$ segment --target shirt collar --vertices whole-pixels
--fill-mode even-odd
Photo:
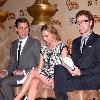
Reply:
[[[22,41],[22,43],[27,41],[28,37],[27,35],[27,37],[23,39],[19,39],[19,41]]]
[[[91,32],[86,36],[81,36],[83,40],[84,39],[88,39],[92,32]]]

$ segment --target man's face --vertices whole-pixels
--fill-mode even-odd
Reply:
[[[18,25],[19,26],[15,28],[16,31],[19,36],[20,39],[23,39],[27,37],[29,33],[29,27],[27,23],[25,22],[21,22],[23,23],[19,23]]]
[[[89,20],[88,17],[84,16],[86,15],[82,15],[78,17],[77,18],[77,23],[76,23],[79,31],[82,35],[86,35],[90,34],[91,29],[92,21]]]

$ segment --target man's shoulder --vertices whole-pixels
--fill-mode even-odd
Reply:
[[[81,36],[77,37],[73,40],[73,42],[80,41],[81,40]]]
[[[18,39],[17,39],[13,41],[12,40],[11,44],[15,44],[18,43]]]
[[[39,40],[32,37],[29,37],[28,42],[30,44],[37,47],[37,46],[40,47],[41,45],[41,44]]]
[[[100,35],[95,33],[94,36],[96,38],[100,38]]]
[[[29,40],[33,42],[41,42],[39,40],[30,36],[29,35]]]
[[[94,37],[94,41],[95,43],[99,43],[100,45],[100,35],[99,34],[95,34]]]

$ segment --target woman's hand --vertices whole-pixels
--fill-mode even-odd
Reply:
[[[47,85],[50,89],[50,87],[53,88],[54,86],[54,80],[51,78],[50,78],[47,83]]]

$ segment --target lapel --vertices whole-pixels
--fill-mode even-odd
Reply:
[[[90,48],[88,47],[93,45],[93,42],[94,44],[97,39],[97,35],[93,32],[92,31],[91,35],[90,35],[88,40],[87,41],[86,45],[82,54],[81,57],[86,56],[86,50],[89,50],[86,48]]]
[[[12,50],[13,48],[12,52],[14,56],[15,60],[17,60],[17,49],[18,45],[18,41],[17,39],[13,45],[12,46]]]
[[[80,35],[78,42],[76,42],[80,44],[78,44],[79,56],[80,58],[81,56],[81,49],[80,51],[81,41],[82,37]]]
[[[88,39],[85,47],[84,50],[87,50],[85,49],[92,45],[92,42],[93,44],[96,38],[95,39],[95,34],[96,33],[92,32],[89,37],[89,39]]]
[[[85,54],[85,50],[94,43],[96,42],[94,41],[98,38],[96,38],[97,35],[93,32],[92,32],[89,37],[89,39],[88,39],[85,47],[84,48],[83,52],[81,54],[81,50],[80,53],[79,59],[80,57],[80,59],[83,58],[84,54]],[[80,39],[80,44],[81,46],[81,37]],[[79,48],[80,51],[80,46]]]

